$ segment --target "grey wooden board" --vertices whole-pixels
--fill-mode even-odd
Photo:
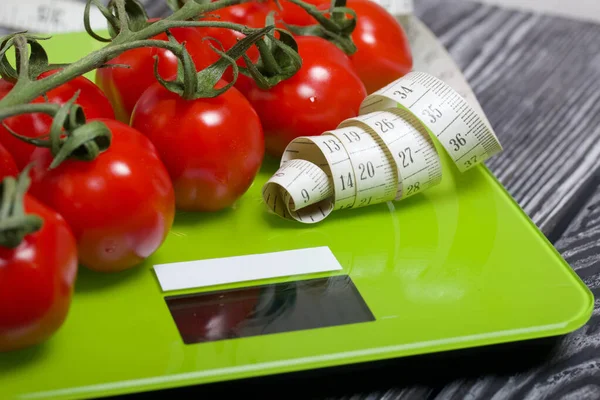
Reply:
[[[487,164],[532,219],[550,237],[562,218],[568,217],[572,204],[579,200],[593,176],[600,168],[600,25],[565,19],[508,10],[457,0],[418,0],[416,4],[417,14],[442,41],[467,78],[505,149],[501,155],[490,160]]]

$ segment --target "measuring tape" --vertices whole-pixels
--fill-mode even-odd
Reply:
[[[459,170],[463,172],[481,163],[502,150],[500,143],[485,118],[451,87],[431,74],[413,71],[365,98],[361,105],[358,117],[345,120],[335,129],[313,137],[307,136],[294,139],[284,151],[279,169],[263,188],[263,199],[271,211],[284,218],[306,223],[315,223],[322,220],[335,210],[363,207],[384,202],[404,199],[438,184],[442,177],[441,162],[431,137],[439,142]]]

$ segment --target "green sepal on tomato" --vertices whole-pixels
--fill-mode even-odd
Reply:
[[[351,66],[351,62],[346,54],[333,44],[324,39],[314,36],[296,37],[300,56],[303,61],[302,67],[295,75],[266,90],[259,88],[254,81],[244,94],[258,114],[263,125],[267,153],[274,157],[280,157],[290,141],[299,136],[317,136],[328,130],[335,129],[343,120],[357,116],[361,102],[366,96],[365,86]]]
[[[160,83],[156,83],[146,90],[137,103],[132,116],[132,126],[147,136],[155,146],[171,177],[175,193],[177,208],[189,211],[216,211],[229,207],[247,191],[259,171],[264,155],[264,139],[262,127],[258,116],[246,98],[234,86],[215,98],[200,98],[193,100],[187,100],[165,89]],[[226,81],[222,80],[216,85],[217,89],[226,85]]]
[[[255,1],[243,3],[222,8],[214,11],[201,19],[204,21],[223,21],[235,23],[253,28],[260,28],[265,26],[265,21],[272,8],[266,3]],[[217,27],[199,27],[195,29],[203,38],[216,40],[225,50],[231,49],[237,42],[245,37],[243,33],[234,30]],[[245,54],[255,63],[259,57],[259,52],[256,46],[251,46]],[[246,86],[251,79],[243,74],[239,74],[234,86]],[[225,72],[221,78],[230,83],[233,79],[233,74],[231,66]],[[236,62],[238,66],[243,67],[247,66],[244,59],[240,57]]]
[[[111,60],[106,64],[122,64],[130,67],[111,67],[101,68],[96,71],[95,81],[105,93],[113,106],[118,120],[125,123],[129,123],[132,112],[138,99],[147,88],[157,81],[154,71],[155,58],[157,58],[159,75],[166,80],[177,73],[178,59],[172,52],[166,49],[153,47],[144,47],[126,51]],[[169,30],[174,38],[180,43],[185,42],[185,47],[192,59],[197,71],[205,68],[217,60],[220,56],[212,50],[208,41],[194,28],[174,28]],[[150,39],[167,41],[168,37],[165,33],[161,33]],[[157,20],[151,19],[150,22]]]
[[[112,141],[109,148],[90,161],[67,159],[54,169],[49,168],[54,156],[48,148],[37,148],[32,154],[31,184],[30,193],[42,202],[60,213],[70,225],[76,238],[80,263],[89,269],[105,272],[114,272],[132,268],[154,253],[162,244],[173,223],[175,207],[173,188],[168,174],[153,145],[144,135],[127,125],[115,120],[97,119],[105,124],[112,134]]]
[[[31,103],[44,103],[47,98],[47,102],[63,105],[69,101],[80,90],[76,103],[81,106],[87,119],[100,118],[114,119],[114,111],[109,101],[100,88],[84,76],[79,76],[66,83],[47,92],[45,97],[38,97]],[[29,113],[7,118],[2,121],[13,131],[20,135],[32,138],[36,138],[48,134],[53,118],[43,113]],[[4,126],[0,124],[0,143],[13,157],[18,169],[22,170],[28,163],[31,155],[36,147],[12,135]],[[4,97],[15,85],[5,79],[0,79],[0,99]],[[49,76],[57,71],[53,70],[40,75],[40,79]]]
[[[14,351],[37,345],[47,340],[57,332],[67,318],[71,303],[77,274],[78,260],[76,242],[69,226],[61,215],[41,203],[26,192],[21,200],[26,214],[32,214],[41,220],[41,227],[37,230],[26,234],[16,246],[0,245],[0,321],[0,352]]]

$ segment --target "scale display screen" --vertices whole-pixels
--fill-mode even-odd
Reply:
[[[348,275],[330,277],[207,292],[165,297],[166,303],[183,340],[187,344],[302,330],[374,321],[375,317]]]

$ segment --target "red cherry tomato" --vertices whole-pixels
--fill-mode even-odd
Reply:
[[[264,27],[266,19],[270,9],[266,4],[258,2],[248,2],[237,5],[229,6],[209,13],[203,20],[208,21],[222,21],[235,23],[254,28]],[[196,29],[204,38],[215,38],[218,42],[213,42],[213,46],[219,48],[220,42],[226,52],[238,42],[246,36],[238,31],[228,29],[213,27],[202,27]],[[257,48],[254,44],[245,54],[254,62],[258,61],[259,53]],[[224,72],[223,79],[229,83],[234,78],[231,66]],[[246,85],[246,81],[251,79],[239,73],[235,86],[239,84]],[[242,57],[237,60],[237,65],[244,67],[247,65]],[[214,61],[218,59],[217,55]]]
[[[0,180],[7,176],[18,176],[18,169],[14,160],[12,156],[5,148],[1,143],[0,146]]]
[[[301,7],[285,0],[281,0],[280,2],[282,9],[280,15],[284,22],[290,25],[306,26],[318,24],[318,22],[307,12]],[[330,0],[304,0],[304,2],[317,6],[321,10],[327,10],[331,4]]]
[[[59,329],[67,317],[71,302],[74,284],[77,273],[77,253],[75,240],[69,227],[63,218],[57,213],[26,194],[24,204],[26,213],[36,215],[42,218],[43,224],[41,229],[26,236],[22,242],[15,248],[0,247],[0,323],[0,352],[16,350],[36,345],[48,339]]]
[[[347,56],[334,45],[319,37],[296,37],[303,64],[299,71],[292,77],[281,82],[269,90],[260,89],[254,82],[246,95],[260,117],[265,133],[266,151],[273,156],[280,157],[289,142],[298,136],[314,136],[335,128],[345,119],[357,116],[360,105],[366,94],[365,88],[359,77],[347,63]],[[324,51],[329,46],[329,52]]]
[[[108,64],[120,64],[129,65],[131,68],[101,68],[96,71],[96,82],[104,91],[112,103],[116,113],[117,119],[125,123],[129,123],[131,114],[137,101],[144,91],[152,84],[157,81],[154,72],[155,55],[158,57],[158,69],[160,76],[164,79],[170,78],[175,75],[177,71],[178,59],[169,50],[153,47],[145,47],[126,51],[113,59]],[[218,59],[218,55],[211,49],[207,41],[203,41],[201,35],[193,28],[175,28],[170,30],[176,40],[181,43],[185,41],[185,46],[191,57],[198,71],[205,68]],[[155,40],[168,40],[166,34],[163,33],[151,38]]]
[[[68,101],[80,90],[76,103],[80,105],[88,119],[99,118],[114,118],[114,112],[110,103],[102,91],[94,83],[83,76],[80,76],[48,92],[47,97],[49,102],[62,105]],[[18,134],[29,137],[38,137],[48,133],[53,119],[46,114],[35,113],[31,114],[24,114],[6,119],[2,122]],[[0,141],[13,157],[19,170],[23,169],[28,162],[31,154],[36,147],[15,137],[0,124]],[[12,83],[0,79],[0,100],[14,87]],[[40,103],[45,102],[43,96],[35,99],[32,103]],[[42,78],[57,72],[51,71],[39,75]]]
[[[71,227],[77,240],[80,263],[93,270],[111,272],[133,267],[155,252],[165,239],[174,219],[174,199],[173,188],[167,172],[154,147],[146,137],[134,129],[118,121],[101,119],[111,131],[113,136],[111,147],[92,161],[67,160],[54,169],[48,170],[53,157],[48,149],[38,147],[31,156],[35,164],[31,171],[32,182],[30,193],[62,215]]]
[[[354,72],[355,70],[352,61],[347,54],[331,42],[318,37],[310,36],[303,37],[296,37],[295,40],[299,43],[300,49],[300,54],[303,59],[309,60],[317,60],[320,58],[325,58],[330,62],[336,63]]]
[[[215,98],[205,98],[189,101],[167,90],[159,84],[154,84],[141,97],[132,116],[132,126],[147,135],[156,147],[169,172],[174,186],[177,208],[193,211],[216,211],[230,206],[247,191],[259,170],[264,154],[264,140],[262,128],[257,114],[241,93],[233,87]],[[227,83],[221,80],[217,86],[221,87]]]
[[[266,24],[266,18],[271,9],[267,4],[254,1],[226,7],[213,11],[209,12],[203,20],[208,21],[225,21],[248,26],[254,28],[264,27]],[[242,33],[232,30],[220,28],[203,27],[197,29],[202,32],[208,32],[213,33],[218,36],[212,36],[218,39],[222,37],[226,38],[228,46],[224,43],[225,48],[229,48],[236,43],[236,39],[245,37]],[[227,35],[220,35],[224,31]]]
[[[366,87],[369,94],[383,87],[411,71],[413,64],[412,54],[406,33],[398,21],[380,5],[371,0],[348,0],[346,5],[357,13],[357,25],[352,34],[352,38],[358,50],[351,57],[352,61],[357,72]]]

